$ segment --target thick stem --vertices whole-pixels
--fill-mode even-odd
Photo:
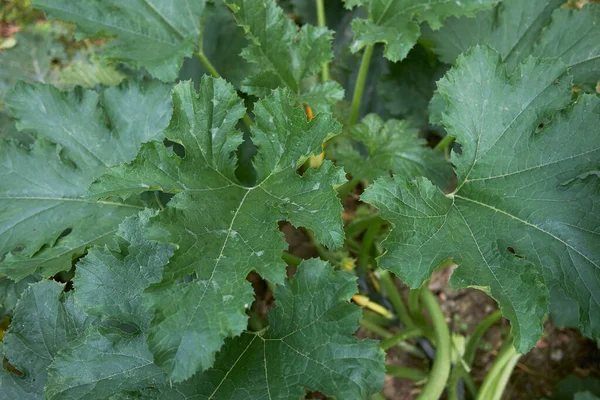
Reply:
[[[318,26],[322,27],[326,27],[325,11],[324,4],[324,0],[316,0]],[[329,65],[327,62],[322,64],[321,69],[321,74],[323,83],[330,79],[329,72]]]
[[[402,342],[412,338],[423,336],[423,334],[421,330],[417,328],[406,330],[397,334],[396,334],[389,338],[382,341],[381,344],[382,349],[387,350],[392,347]]]
[[[299,257],[287,252],[283,252],[282,254],[282,258],[288,265],[293,266],[298,266],[303,260],[303,259]]]
[[[350,123],[352,125],[356,124],[358,120],[360,109],[362,99],[366,80],[368,73],[369,66],[373,51],[374,47],[373,45],[367,45],[364,52],[357,78],[355,85],[351,108],[351,112]]]
[[[321,259],[328,261],[332,258],[330,254],[319,242],[316,238],[314,234],[308,229],[304,229],[305,234],[309,240],[310,242],[315,248]]]
[[[433,294],[425,284],[420,290],[421,297],[423,304],[429,315],[435,331],[436,347],[436,351],[435,356],[428,380],[421,393],[418,398],[421,400],[436,400],[440,398],[443,392],[450,373],[451,363],[451,341],[448,327],[441,309]]]
[[[514,348],[511,342],[500,351],[500,352],[493,364],[482,385],[477,398],[479,400],[497,400],[501,399],[507,383],[518,360],[522,356]]]
[[[501,311],[497,310],[482,320],[476,327],[468,341],[466,346],[463,358],[464,363],[457,363],[453,369],[450,377],[448,381],[448,396],[449,400],[458,400],[459,397],[457,392],[459,380],[465,376],[467,372],[466,368],[470,368],[481,339],[487,330],[496,322],[501,318]]]
[[[393,334],[384,328],[376,324],[375,323],[363,318],[359,322],[360,326],[368,330],[383,339],[387,339],[393,336]]]
[[[415,381],[419,381],[427,378],[427,373],[421,370],[406,367],[402,367],[393,365],[386,365],[386,374],[392,376],[411,380]]]
[[[386,291],[387,296],[395,311],[399,319],[404,325],[408,330],[415,328],[415,324],[408,311],[400,295],[394,282],[393,277],[390,272],[386,271],[381,271],[379,274],[379,280],[383,285]]]

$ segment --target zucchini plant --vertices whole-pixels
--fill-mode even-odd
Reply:
[[[381,399],[385,374],[417,380],[420,399],[458,398],[500,399],[517,360],[538,343],[546,317],[559,325],[574,326],[593,339],[600,335],[600,4],[563,4],[565,0],[405,0],[285,1],[265,0],[185,1],[149,0],[32,0],[32,6],[45,12],[48,20],[72,24],[77,39],[101,39],[94,54],[103,63],[85,69],[84,87],[68,85],[52,67],[53,56],[25,40],[0,53],[2,87],[3,108],[0,112],[0,269],[3,367],[0,371],[1,399],[299,399],[314,391],[335,399]],[[427,284],[433,272],[457,264],[449,285],[481,289],[497,302],[499,309],[481,321],[459,352],[437,300]],[[469,375],[481,337],[504,316],[512,328],[485,380],[478,388]],[[285,222],[301,230],[320,258],[302,259],[290,249],[279,227]],[[385,352],[393,347],[415,352],[428,359],[428,371],[385,364]],[[267,314],[252,305],[262,300],[247,277],[261,280],[275,301]],[[360,326],[382,340],[359,339],[353,335]],[[400,294],[397,278],[412,288],[407,299]]]

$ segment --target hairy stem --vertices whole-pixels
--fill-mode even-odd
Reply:
[[[436,351],[429,377],[429,378],[418,399],[423,400],[435,400],[439,399],[443,392],[450,373],[451,363],[451,341],[448,327],[441,309],[433,294],[425,284],[420,290],[421,298],[423,304],[429,315],[435,331],[436,347]]]
[[[357,123],[359,115],[361,103],[363,95],[365,83],[367,78],[369,66],[372,55],[374,49],[374,45],[367,45],[364,52],[357,78],[355,85],[351,108],[350,124],[353,125]]]

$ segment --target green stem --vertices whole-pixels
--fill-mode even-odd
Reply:
[[[326,27],[325,11],[324,4],[324,0],[316,0],[318,26],[322,27]],[[326,82],[330,79],[329,74],[329,64],[326,62],[321,65],[322,82]]]
[[[425,284],[420,290],[421,297],[423,304],[429,315],[435,331],[436,347],[435,357],[433,361],[433,365],[429,374],[429,378],[418,399],[423,400],[436,400],[440,398],[443,392],[450,373],[451,363],[451,341],[448,327],[441,309],[433,294]]]
[[[389,375],[400,378],[409,379],[415,381],[419,381],[427,378],[427,373],[421,370],[412,368],[396,366],[387,364],[386,367],[386,374]]]
[[[415,324],[408,311],[402,299],[394,282],[393,277],[390,272],[386,271],[381,271],[379,274],[379,279],[386,291],[387,297],[392,305],[399,319],[408,330],[415,328]]]
[[[348,224],[345,229],[347,239],[348,238],[353,238],[357,236],[366,229],[370,226],[374,224],[383,224],[385,221],[378,215],[373,215],[368,217],[360,219],[357,219]]]
[[[437,150],[443,151],[451,145],[454,141],[454,136],[448,135],[447,135],[433,148]]]
[[[354,178],[349,181],[338,187],[337,191],[338,193],[338,197],[342,199],[343,199],[360,183],[360,179]]]
[[[312,232],[308,229],[304,229],[304,231],[311,244],[315,247],[315,249],[319,255],[323,260],[330,261],[331,257],[330,253],[320,244]]]
[[[363,238],[360,252],[359,257],[359,271],[364,275],[368,273],[369,266],[370,252],[375,236],[378,233],[380,226],[379,224],[372,224],[367,230]]]
[[[387,350],[401,342],[405,341],[412,338],[423,336],[423,334],[421,330],[417,328],[406,330],[402,332],[395,334],[391,337],[382,341],[381,346],[383,350]]]
[[[357,78],[355,85],[351,108],[350,125],[355,125],[358,121],[361,103],[363,95],[364,89],[365,84],[368,73],[369,66],[373,51],[374,47],[373,45],[367,45],[364,52]]]
[[[220,78],[220,75],[216,69],[201,50],[195,53],[195,54],[209,73],[215,78]]]
[[[283,252],[282,255],[282,259],[289,265],[294,266],[298,266],[303,260],[303,259],[288,252]]]
[[[203,48],[203,37],[205,22],[205,18],[203,15],[200,21],[199,48],[194,54],[201,62],[210,75],[215,78],[220,78],[221,76],[217,70],[204,53]],[[246,112],[242,119],[248,130],[252,124],[252,121]]]
[[[387,339],[392,338],[393,334],[384,328],[383,328],[375,323],[364,318],[359,321],[360,326],[368,330],[374,334],[382,338],[383,339]]]
[[[459,380],[464,377],[467,373],[466,367],[470,368],[474,359],[476,351],[483,336],[490,327],[502,317],[501,311],[497,310],[482,320],[477,326],[473,332],[467,343],[463,357],[464,364],[462,363],[457,363],[453,369],[450,377],[448,381],[448,400],[459,400],[457,389]]]
[[[165,207],[160,199],[160,195],[159,191],[154,191],[154,197],[158,205],[162,212],[163,211],[165,210]]]
[[[374,393],[370,398],[370,400],[386,400],[385,396],[384,396],[380,393]]]
[[[518,360],[522,356],[514,348],[510,341],[500,352],[493,364],[484,381],[479,392],[478,400],[497,400],[501,399],[507,383]]]

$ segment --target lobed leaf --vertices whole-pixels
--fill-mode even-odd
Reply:
[[[33,398],[40,398],[41,392],[47,380],[47,368],[55,359],[60,350],[64,348],[70,341],[78,336],[93,322],[74,301],[71,294],[62,294],[63,286],[57,282],[44,280],[30,286],[24,293],[18,303],[9,329],[4,338],[4,353],[12,365],[21,372],[22,376],[3,370],[1,380],[8,382],[9,390],[17,392],[21,390]]]
[[[366,190],[362,199],[380,209],[382,215],[396,226],[382,245],[388,250],[380,259],[380,265],[395,272],[412,287],[418,287],[444,259],[451,257],[460,265],[451,278],[452,287],[472,286],[482,288],[498,301],[503,312],[511,321],[515,344],[519,351],[526,352],[536,343],[542,331],[542,320],[547,311],[548,290],[560,290],[579,304],[580,325],[587,334],[598,337],[600,316],[600,281],[596,278],[600,256],[598,242],[598,178],[594,175],[600,158],[600,148],[597,135],[589,135],[600,122],[600,99],[595,96],[582,96],[577,103],[569,107],[571,80],[563,63],[556,60],[528,59],[511,73],[508,65],[501,62],[501,55],[488,48],[476,47],[466,53],[437,85],[444,101],[443,124],[462,146],[462,154],[453,153],[452,159],[458,178],[458,187],[452,194],[446,195],[423,179],[413,183],[397,178],[381,179]]]
[[[375,114],[369,114],[362,119],[361,123],[352,127],[349,135],[334,140],[328,148],[328,155],[335,159],[355,178],[371,180],[392,174],[407,179],[423,176],[429,179],[441,188],[447,188],[452,176],[451,166],[445,159],[442,153],[427,147],[425,140],[419,138],[418,131],[414,129],[406,121],[392,120],[384,121]]]
[[[534,0],[530,1],[506,0],[497,5],[495,9],[480,12],[473,18],[449,18],[443,28],[436,32],[426,31],[424,35],[427,39],[434,41],[434,51],[439,55],[441,60],[447,63],[454,63],[458,55],[465,51],[470,47],[478,44],[491,46],[499,52],[511,71],[531,55],[542,58],[559,58],[569,67],[575,83],[579,84],[592,91],[600,77],[598,71],[600,63],[600,48],[598,42],[600,35],[600,5],[593,3],[588,4],[578,11],[561,7],[565,2],[561,0]]]
[[[242,85],[242,90],[250,94],[262,97],[267,95],[274,89],[280,87],[287,87],[294,93],[300,94],[302,87],[302,80],[313,75],[320,70],[321,64],[330,61],[333,55],[331,48],[332,32],[325,28],[306,25],[299,29],[292,20],[286,17],[283,11],[277,4],[275,0],[230,0],[227,5],[234,11],[237,22],[245,31],[251,44],[242,51],[242,55],[248,62],[256,64],[260,67],[260,71],[247,78]],[[320,91],[330,90],[333,83],[328,81],[327,88],[313,89]],[[342,90],[338,84],[334,91],[338,92]]]
[[[179,389],[204,399],[259,399],[267,395],[271,398],[294,399],[303,397],[306,390],[317,390],[325,395],[341,399],[366,399],[373,393],[381,390],[385,373],[383,366],[384,354],[376,342],[369,340],[359,340],[351,336],[356,331],[361,314],[359,307],[349,304],[349,299],[356,291],[355,276],[343,271],[334,271],[331,265],[319,260],[313,259],[301,263],[295,277],[275,289],[276,306],[269,314],[270,326],[266,331],[259,333],[243,333],[239,338],[229,339],[217,357],[214,367],[196,376]]]
[[[5,258],[0,264],[0,271],[16,281],[38,270],[46,277],[70,268],[73,255],[81,254],[86,248],[98,243],[107,243],[125,217],[144,208],[136,201],[123,202],[107,200],[93,201],[82,198],[88,185],[111,165],[130,160],[135,156],[142,142],[160,138],[171,111],[169,88],[164,85],[140,81],[127,82],[99,93],[89,90],[62,92],[52,86],[19,84],[6,99],[6,104],[17,119],[17,128],[35,134],[38,139],[29,150],[9,141],[0,141],[0,156],[2,168],[0,172],[0,256]]]
[[[258,183],[251,187],[242,186],[235,177],[235,152],[242,141],[242,134],[234,128],[246,111],[233,87],[221,79],[204,77],[200,84],[200,93],[195,92],[190,82],[179,83],[173,90],[174,116],[165,134],[168,139],[183,145],[186,157],[180,157],[160,143],[146,144],[134,162],[113,168],[90,187],[90,197],[99,198],[110,195],[127,196],[147,190],[160,190],[175,194],[165,211],[150,221],[149,237],[178,247],[165,269],[162,281],[148,288],[146,298],[154,311],[148,341],[156,363],[164,368],[175,382],[185,380],[196,372],[210,367],[225,338],[239,334],[246,326],[245,307],[252,302],[252,289],[245,276],[253,269],[274,283],[281,283],[286,273],[280,253],[287,248],[276,223],[281,220],[312,229],[320,241],[331,248],[343,244],[343,232],[340,214],[342,209],[333,187],[344,182],[343,172],[327,162],[319,170],[310,170],[300,177],[295,171],[308,156],[320,152],[323,141],[339,132],[340,127],[328,113],[319,114],[308,123],[303,109],[295,106],[293,95],[287,90],[277,90],[254,105],[255,123],[252,127],[252,141],[259,151],[253,161]]]
[[[205,1],[201,0],[176,3],[166,0],[132,0],[124,2],[117,0],[92,0],[86,1],[54,0],[33,0],[32,6],[45,10],[49,18],[76,23],[78,30],[78,38],[91,37],[102,35],[115,38],[108,43],[104,57],[109,59],[125,62],[137,68],[146,68],[151,75],[163,81],[172,81],[176,79],[184,58],[192,55],[200,36],[200,19],[204,11]]]
[[[356,0],[345,1],[346,7],[350,9],[357,6],[362,6],[366,8],[368,15],[368,19],[358,18],[352,21],[352,27],[355,37],[351,47],[352,52],[357,52],[365,46],[380,43],[385,45],[384,57],[394,62],[404,59],[410,50],[416,43],[421,33],[419,23],[428,22],[432,29],[439,29],[442,25],[445,18],[452,16],[473,15],[478,11],[490,7],[499,0],[442,0],[433,2],[420,0],[378,0],[374,1]]]

